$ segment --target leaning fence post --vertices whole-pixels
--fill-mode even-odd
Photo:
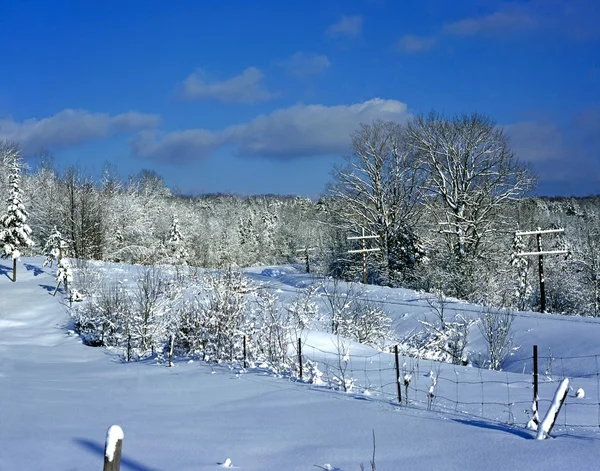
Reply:
[[[302,339],[298,338],[298,353],[299,373],[299,379],[302,379],[303,375],[302,355],[302,349],[301,340]]]
[[[546,439],[550,434],[554,426],[556,420],[560,412],[560,410],[567,396],[569,386],[569,382],[568,378],[564,378],[561,382],[555,394],[554,398],[550,407],[538,429],[536,439],[539,440]]]
[[[535,424],[536,427],[539,426],[538,389],[538,350],[537,345],[533,345],[533,410],[534,416],[532,420]]]
[[[399,359],[398,349],[398,345],[395,345],[394,348],[395,358],[396,380],[398,399],[398,401],[401,405],[402,401],[401,390],[400,380]]]
[[[118,425],[112,425],[107,432],[105,443],[104,460],[104,464],[103,471],[120,471],[120,464],[122,449],[122,444],[124,436],[123,431]]]

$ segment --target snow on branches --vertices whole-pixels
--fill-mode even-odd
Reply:
[[[32,232],[31,228],[27,224],[27,212],[23,203],[23,192],[21,188],[21,173],[23,165],[18,149],[14,146],[3,149],[2,161],[4,167],[8,169],[9,195],[7,199],[7,212],[0,217],[0,246],[2,249],[4,258],[10,257],[14,260],[20,258],[20,247],[28,247],[35,244],[30,237]]]

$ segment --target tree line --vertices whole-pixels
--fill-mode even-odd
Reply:
[[[9,206],[15,194],[14,160],[19,162],[19,192],[35,245],[23,243],[22,254],[39,254],[56,227],[68,244],[69,256],[77,260],[105,260],[149,265],[176,264],[218,268],[303,262],[306,247],[311,271],[347,280],[361,280],[362,256],[347,252],[357,246],[347,237],[365,232],[377,237],[369,240],[370,247],[381,249],[368,255],[368,283],[411,288],[519,309],[537,309],[539,301],[534,260],[516,256],[530,241],[516,240],[514,231],[541,228],[565,227],[565,234],[552,240],[553,248],[567,248],[569,256],[546,259],[547,310],[572,314],[600,316],[600,198],[546,198],[531,196],[536,176],[515,157],[505,133],[489,118],[477,113],[449,118],[432,113],[415,117],[404,124],[380,121],[361,125],[352,135],[346,165],[333,168],[331,183],[318,201],[297,197],[269,195],[254,196],[210,195],[187,197],[171,192],[157,173],[146,169],[127,179],[119,178],[116,168],[107,165],[100,180],[91,178],[76,166],[59,171],[47,155],[32,168],[24,169],[16,144],[4,143],[1,150],[0,193]]]

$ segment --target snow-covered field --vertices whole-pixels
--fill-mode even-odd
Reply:
[[[518,313],[514,325],[516,350],[501,373],[422,360],[415,372],[425,390],[430,370],[464,379],[460,391],[439,381],[440,399],[429,412],[424,405],[425,400],[416,389],[409,406],[399,406],[385,390],[378,392],[377,385],[386,384],[395,392],[394,379],[367,378],[375,387],[368,393],[358,386],[351,394],[254,371],[240,374],[238,369],[179,360],[172,369],[151,360],[125,364],[104,349],[88,347],[69,331],[69,318],[60,296],[51,297],[55,286],[54,270],[42,267],[42,258],[23,258],[18,267],[18,281],[12,284],[10,261],[0,261],[0,470],[98,470],[102,468],[104,439],[107,428],[116,423],[124,429],[123,471],[215,470],[231,459],[231,467],[246,470],[302,470],[317,469],[359,470],[362,462],[368,470],[372,452],[372,433],[376,438],[377,470],[502,470],[595,469],[600,456],[598,363],[600,324],[594,319]],[[531,400],[531,345],[539,345],[541,379],[541,414],[545,412],[557,383],[548,380],[569,376],[574,389],[585,388],[585,398],[576,398],[572,390],[550,440],[534,441],[535,433],[525,428],[524,406],[515,405],[513,426],[505,411],[478,412],[465,405],[455,411],[445,406],[441,396],[455,396],[465,403],[493,402],[495,396],[509,402]],[[368,287],[369,296],[385,303],[399,334],[410,332],[431,311],[420,295],[408,290]],[[248,269],[248,276],[258,283],[265,284],[284,300],[313,281],[310,276],[289,269],[263,268]],[[386,375],[393,357],[353,343],[349,353],[357,378],[375,363],[365,358],[378,358],[374,368]],[[306,355],[318,358],[336,352],[329,336],[315,332],[306,338]],[[477,328],[471,328],[469,348],[473,353],[486,350]],[[452,302],[448,308],[453,313],[477,312],[478,306]],[[401,359],[410,366],[418,363],[412,359]],[[590,425],[586,427],[571,427],[565,424]],[[468,408],[471,415],[459,413]]]

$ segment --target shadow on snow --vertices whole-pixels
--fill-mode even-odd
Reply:
[[[12,282],[12,266],[7,266],[3,264],[0,264],[0,275],[3,275],[10,279]]]
[[[497,424],[480,420],[468,419],[460,419],[451,419],[454,421],[463,424],[482,428],[490,430],[495,430],[512,434],[517,436],[521,438],[530,439],[536,438],[531,434],[534,432],[509,426],[510,425]]]
[[[74,442],[81,446],[81,447],[90,451],[100,456],[103,461],[104,457],[104,445],[98,443],[91,440],[80,438],[75,438]],[[152,468],[145,465],[137,461],[130,458],[127,458],[123,452],[121,459],[121,468],[128,469],[134,471],[160,471],[156,468]]]
[[[24,263],[25,268],[29,271],[33,271],[34,276],[36,276],[41,275],[45,273],[42,269],[34,265],[30,264]]]

